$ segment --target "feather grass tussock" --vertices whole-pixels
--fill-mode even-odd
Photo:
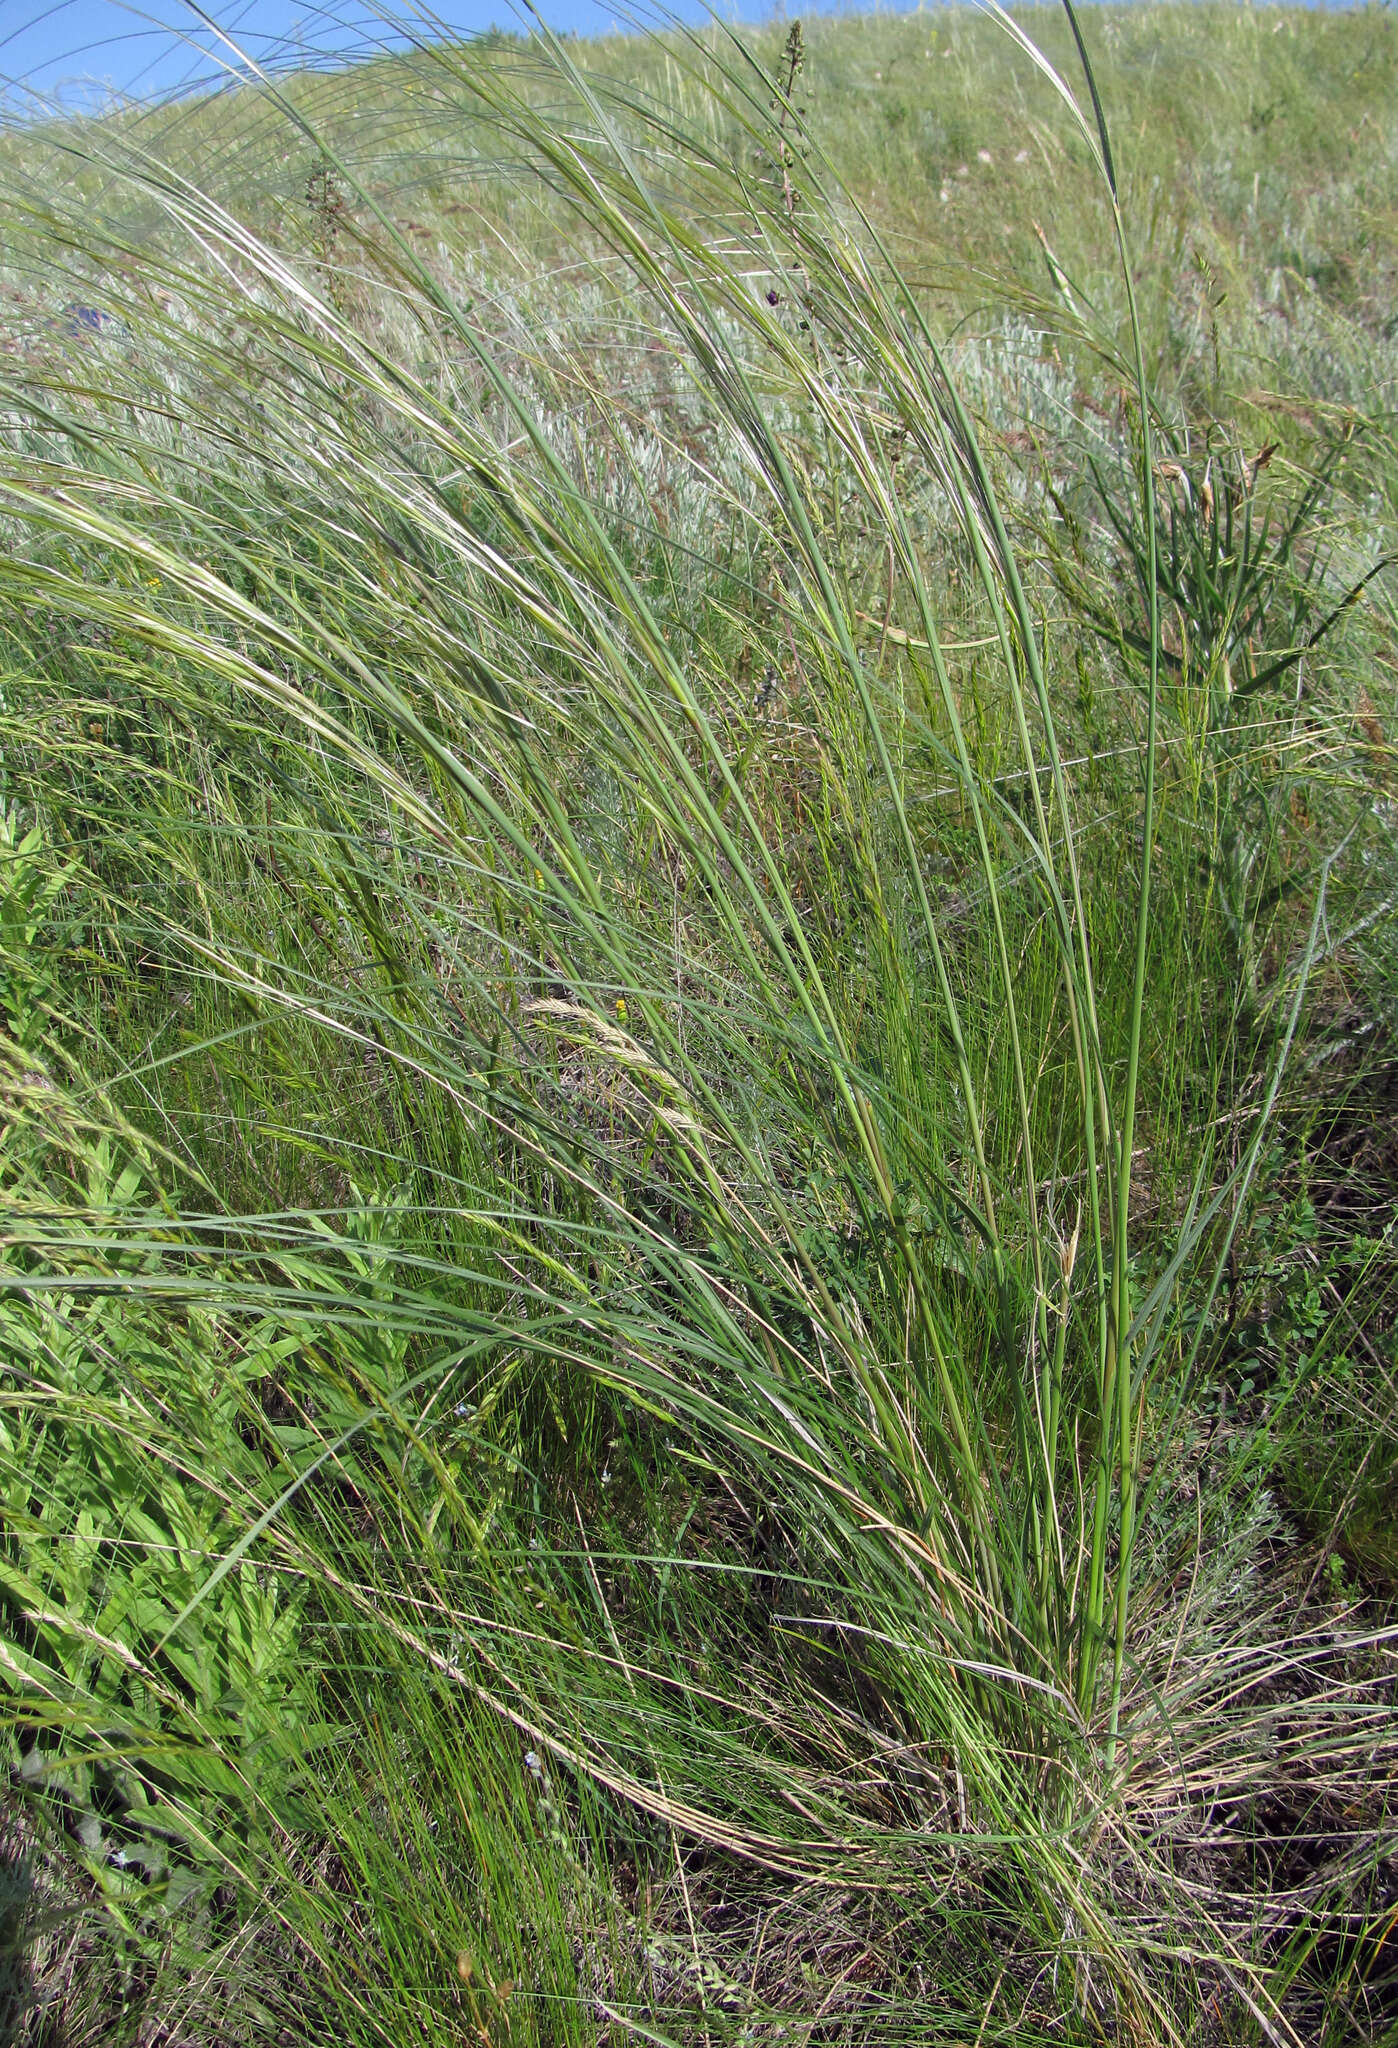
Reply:
[[[4,206],[16,292],[102,307],[81,335],[35,324],[3,374],[4,684],[5,1661],[29,2037],[61,1984],[71,2030],[104,1972],[103,2038],[470,2040],[1381,2039],[1391,2022],[1393,1630],[1333,1548],[1307,1549],[1300,1414],[1320,1381],[1335,1305],[1301,1280],[1327,1144],[1375,1076],[1331,1021],[1342,988],[1378,1007],[1392,844],[1384,729],[1352,690],[1391,606],[1386,539],[1342,518],[1339,439],[1265,459],[1203,436],[1154,376],[1131,190],[1083,28],[1068,10],[1069,62],[990,9],[1095,188],[1107,283],[1088,296],[1052,258],[1061,336],[1025,375],[1045,410],[985,418],[1026,327],[952,347],[882,220],[839,177],[806,99],[807,39],[666,32],[663,88],[542,33],[497,55],[424,42],[411,76],[460,128],[463,169],[567,274],[420,233],[311,84],[266,78],[232,107],[203,177],[156,122],[73,123],[9,146]],[[1382,1347],[1383,1220],[1376,1205],[1319,1256],[1327,1287]],[[228,171],[268,133],[307,171],[280,212]],[[1076,403],[1088,363],[1116,378],[1114,408]]]

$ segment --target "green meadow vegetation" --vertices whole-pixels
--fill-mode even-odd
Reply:
[[[607,2046],[1398,2044],[1398,948],[1398,22],[1391,13],[1152,5],[681,27],[599,44],[502,34],[242,83],[194,102],[13,125],[0,136],[0,1242],[0,2038],[28,2047]]]

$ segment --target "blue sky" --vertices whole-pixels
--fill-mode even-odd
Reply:
[[[84,102],[109,90],[140,98],[172,90],[215,71],[216,37],[200,26],[199,11],[216,18],[241,45],[264,62],[309,45],[327,54],[359,48],[387,38],[384,16],[394,11],[393,0],[381,9],[368,0],[203,0],[198,10],[182,0],[0,0],[0,91],[22,89]],[[586,33],[606,32],[624,9],[624,0],[543,0],[542,11],[555,28]],[[469,31],[518,25],[510,0],[436,0],[429,12],[451,28]],[[747,19],[771,13],[770,0],[738,0]],[[697,18],[702,9],[696,0],[679,10]],[[411,0],[403,0],[399,13],[411,10]],[[720,0],[725,12],[733,11],[731,0]]]

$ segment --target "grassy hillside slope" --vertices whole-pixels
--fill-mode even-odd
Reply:
[[[0,2031],[18,2043],[1101,2043],[1398,2041],[1394,1124],[1397,29],[1388,15],[1159,7],[995,18],[952,12],[554,47],[503,37],[0,138],[0,1090],[0,1663],[6,1700]]]

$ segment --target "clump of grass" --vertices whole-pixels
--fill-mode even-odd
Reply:
[[[1371,792],[1352,753],[1271,917],[1246,1020],[1230,1005],[1230,905],[1192,880],[1199,819],[1229,796],[1230,752],[1193,750],[1160,613],[1180,585],[1124,197],[1083,31],[1069,13],[1086,97],[1004,16],[1095,177],[1120,277],[1134,595],[1117,612],[1116,766],[1080,774],[1082,641],[1107,599],[1046,619],[1046,589],[925,304],[825,161],[791,40],[775,75],[737,38],[671,36],[675,91],[651,95],[544,37],[497,66],[441,45],[416,63],[578,252],[581,316],[621,339],[590,357],[539,307],[420,247],[295,88],[266,83],[260,106],[316,165],[300,242],[272,236],[122,127],[57,132],[52,166],[6,199],[17,251],[58,246],[123,288],[85,363],[38,350],[8,385],[5,793],[35,824],[8,832],[9,1251],[6,1589],[19,1789],[72,1851],[149,1998],[264,1916],[307,2014],[351,2040],[813,2034],[836,2009],[860,2038],[996,2027],[1183,2041],[1206,2014],[1298,2039],[1319,1994],[1277,1928],[1324,1927],[1332,1980],[1359,1983],[1383,1924],[1390,1640],[1279,1599],[1261,1565],[1285,1533],[1247,1465],[1219,1475],[1195,1408],[1227,1329],[1224,1286],[1277,1125]],[[1315,1760],[1355,1846],[1308,1877],[1223,1905],[1209,1846],[1290,1797]],[[764,1925],[788,1944],[812,1889],[856,1952],[797,1994],[760,1967]],[[271,1990],[237,2024],[268,2039]],[[1257,578],[1246,644],[1274,602]]]

